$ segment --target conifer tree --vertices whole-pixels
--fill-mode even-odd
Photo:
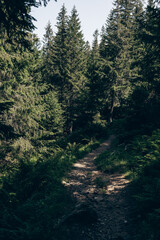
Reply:
[[[76,6],[74,6],[71,12],[71,16],[69,17],[68,26],[67,37],[69,45],[68,46],[68,65],[67,63],[68,69],[68,121],[67,125],[72,132],[73,124],[78,117],[81,111],[78,106],[77,103],[81,95],[85,88],[86,80],[85,74],[86,70],[86,59],[87,61],[85,54],[85,44],[83,34],[81,30],[81,26],[77,11],[75,7]]]
[[[131,93],[131,81],[134,75],[134,71],[131,66],[134,60],[133,48],[134,44],[134,31],[136,22],[135,19],[135,12],[137,8],[140,4],[140,2],[129,0],[125,1],[121,0],[116,0],[114,3],[114,9],[112,10],[107,22],[105,28],[103,27],[102,39],[100,45],[100,53],[102,57],[106,60],[106,68],[108,65],[109,70],[108,74],[110,75],[106,74],[106,82],[109,78],[108,82],[109,86],[108,91],[108,95],[110,99],[108,102],[109,108],[109,118],[111,122],[113,117],[114,108],[126,104],[128,97]]]
[[[27,39],[32,45],[32,49],[23,49],[23,53],[18,49],[16,45],[8,44],[1,48],[1,53],[2,53],[0,58],[1,70],[0,82],[1,86],[0,91],[2,93],[0,101],[1,111],[1,124],[6,131],[8,131],[9,127],[13,129],[17,136],[21,136],[28,140],[35,139],[47,135],[52,135],[56,134],[61,131],[62,127],[61,123],[63,122],[61,116],[62,112],[56,96],[55,92],[50,92],[49,87],[44,84],[41,78],[41,53],[37,47],[37,39],[30,34]]]
[[[90,117],[93,121],[93,118],[99,110],[103,96],[103,89],[100,88],[105,86],[102,85],[101,78],[101,69],[102,71],[101,64],[102,64],[99,52],[99,46],[98,39],[99,35],[98,30],[96,30],[93,35],[94,39],[93,38],[92,48],[90,52],[90,54],[88,66],[88,73],[89,85],[88,83],[89,88],[89,92],[88,97],[89,97],[88,102],[88,110],[90,113]]]
[[[80,23],[76,9],[74,7],[69,18],[68,18],[64,4],[58,17],[57,28],[57,33],[54,39],[52,61],[53,59],[54,74],[53,78],[52,83],[56,88],[58,92],[59,97],[59,101],[62,105],[64,111],[65,125],[64,132],[68,133],[72,132],[73,124],[78,113],[79,109],[77,109],[77,105],[76,101],[77,101],[81,92],[84,87],[85,83],[85,74],[84,76],[86,62],[85,59],[85,43],[83,39],[83,35],[81,29]]]
[[[154,125],[159,125],[159,116],[160,98],[160,82],[159,78],[160,72],[160,39],[160,10],[157,1],[149,0],[146,10],[139,22],[139,26],[138,33],[139,40],[143,46],[143,52],[141,51],[142,54],[139,57],[140,60],[137,63],[137,68],[139,69],[140,77],[136,79],[136,85],[133,96],[132,101],[134,105],[134,109],[138,112],[142,119],[141,121],[147,123],[148,121]],[[142,100],[137,102],[136,99],[141,97]]]
[[[59,14],[57,18],[57,32],[54,39],[53,49],[52,60],[53,65],[54,69],[54,75],[52,79],[52,83],[56,88],[58,91],[59,95],[59,99],[61,103],[65,105],[64,101],[67,90],[66,88],[67,84],[67,61],[68,57],[67,52],[68,47],[67,34],[68,18],[66,9],[64,5],[63,5]]]
[[[49,1],[50,0],[15,0],[4,1],[6,0],[0,0],[0,32],[8,31],[7,32],[7,33],[10,38],[14,36],[15,37],[21,38],[22,41],[26,31],[31,31],[35,28],[34,23],[33,25],[34,17],[30,14],[31,12],[31,7],[38,7],[42,5],[43,3],[45,7]]]
[[[159,88],[159,82],[160,66],[159,68],[160,62],[160,19],[159,21],[160,15],[160,10],[159,5],[156,4],[156,1],[152,0],[148,0],[148,6],[147,6],[145,18],[144,27],[143,31],[141,35],[143,41],[145,45],[145,51],[144,60],[142,63],[143,78],[148,82],[149,91],[155,91],[156,95],[158,94]]]
[[[47,82],[48,84],[51,83],[53,75],[54,69],[53,70],[52,58],[53,52],[52,54],[53,48],[53,43],[54,39],[52,27],[50,22],[49,21],[45,29],[46,30],[43,41],[42,57],[43,59],[42,73],[43,81]]]
[[[50,22],[51,21],[49,21],[45,29],[46,32],[45,32],[43,40],[43,55],[47,57],[49,56],[51,47],[52,47],[53,43],[53,38],[54,40],[52,27]]]

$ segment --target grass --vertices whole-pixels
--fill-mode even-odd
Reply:
[[[103,188],[107,185],[108,182],[109,184],[109,180],[108,179],[103,177],[104,178],[101,177],[97,177],[95,180],[95,184],[98,186],[96,187]]]
[[[115,140],[111,148],[99,155],[95,160],[95,162],[98,168],[99,169],[105,172],[110,173],[121,172],[123,173],[127,171],[128,169],[128,163],[127,158],[128,160],[128,154],[125,150],[125,145],[122,144],[120,145],[119,146],[117,140]]]
[[[111,149],[101,154],[95,161],[99,169],[105,172],[112,173],[119,172],[125,174],[132,182],[132,192],[133,198],[135,205],[135,219],[137,226],[138,232],[136,236],[135,235],[135,240],[145,239],[146,240],[159,240],[160,238],[159,221],[160,223],[160,129],[155,130],[151,136],[144,135],[133,138],[127,145],[127,142],[119,144],[118,141],[114,143]]]

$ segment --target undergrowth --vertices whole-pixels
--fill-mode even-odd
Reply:
[[[143,135],[145,136],[138,136],[134,138],[128,143],[122,143],[115,142],[110,150],[108,150],[100,155],[95,161],[99,169],[111,173],[120,172],[125,174],[131,180],[132,184],[132,193],[135,204],[135,217],[137,225],[138,232],[134,240],[146,239],[145,240],[160,240],[160,232],[159,228],[160,218],[160,128],[159,130],[154,131],[151,136]]]
[[[42,146],[38,149],[38,154],[29,156],[29,155],[18,156],[15,166],[10,168],[10,171],[4,171],[0,178],[0,183],[1,187],[0,192],[0,209],[1,213],[0,226],[0,240],[32,240],[41,239],[43,240],[54,239],[55,233],[55,227],[63,216],[69,212],[73,207],[73,201],[65,188],[62,184],[62,180],[70,169],[73,163],[79,158],[81,158],[86,154],[99,145],[99,141],[91,140],[85,145],[73,143],[69,143],[64,149],[57,145],[53,147],[51,144]]]

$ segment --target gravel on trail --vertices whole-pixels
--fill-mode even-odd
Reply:
[[[131,240],[136,231],[131,215],[134,209],[130,194],[129,180],[125,179],[125,175],[119,173],[109,174],[99,171],[94,163],[94,159],[99,155],[111,147],[111,145],[115,137],[110,135],[109,139],[104,142],[96,149],[73,165],[73,167],[67,178],[63,183],[69,190],[76,202],[74,211],[68,216],[67,216],[65,221],[70,232],[70,236],[66,240]]]

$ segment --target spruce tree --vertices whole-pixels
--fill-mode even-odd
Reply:
[[[143,18],[139,20],[139,25],[138,34],[139,40],[143,46],[143,54],[141,54],[140,59],[137,64],[137,66],[139,69],[140,77],[136,79],[136,86],[133,97],[134,108],[138,113],[141,117],[142,121],[153,126],[160,125],[159,120],[159,116],[160,98],[160,81],[159,77],[160,73],[160,39],[160,10],[157,1],[149,0],[146,10],[143,15]],[[136,98],[142,98],[141,102],[136,102]]]
[[[145,16],[144,28],[142,33],[141,36],[143,41],[145,45],[145,51],[144,60],[142,63],[143,78],[147,80],[149,89],[149,91],[155,91],[155,93],[159,95],[159,81],[160,67],[159,69],[160,61],[160,19],[159,21],[160,15],[160,10],[159,5],[156,4],[156,1],[152,0],[149,0],[148,3]]]
[[[50,51],[52,47],[53,43],[53,38],[54,40],[52,27],[50,22],[51,21],[49,21],[45,29],[46,32],[45,32],[43,40],[43,54],[46,58],[50,55]]]
[[[81,113],[81,109],[79,109],[77,102],[85,88],[86,80],[85,74],[86,70],[86,61],[87,59],[85,55],[85,44],[80,22],[77,11],[75,7],[74,6],[71,12],[71,16],[69,17],[68,26],[67,36],[68,42],[68,61],[67,65],[68,73],[68,119],[67,127],[69,131],[69,128],[71,133],[72,131],[73,125],[76,120]]]
[[[68,57],[67,53],[68,47],[67,35],[68,19],[67,12],[65,6],[63,5],[59,14],[57,18],[57,32],[54,38],[53,48],[52,61],[54,70],[54,74],[52,78],[52,86],[53,84],[56,88],[59,94],[59,100],[63,105],[67,104],[65,102],[65,96],[67,92],[67,88],[66,90],[67,84],[67,65]]]
[[[140,3],[137,3],[137,1],[127,0],[128,1],[119,0],[114,1],[114,9],[112,10],[102,34],[102,40],[100,44],[100,51],[101,55],[106,61],[105,65],[110,69],[106,76],[106,80],[110,87],[108,88],[107,95],[110,96],[108,101],[109,118],[111,122],[113,118],[114,107],[120,107],[126,104],[127,100],[132,91],[131,85],[131,81],[134,76],[134,69],[132,69],[132,64],[134,61],[133,47],[135,43],[134,40],[134,31],[136,23],[135,18],[135,12]]]
[[[88,88],[89,86],[88,101],[88,112],[90,112],[90,117],[88,116],[91,122],[92,121],[93,121],[94,116],[98,113],[100,109],[99,109],[101,105],[101,101],[103,97],[103,89],[100,88],[105,86],[102,85],[101,78],[101,69],[102,71],[101,64],[102,64],[99,52],[99,46],[98,39],[99,35],[98,30],[96,30],[93,35],[94,40],[93,38],[92,48],[90,52],[90,54],[88,66],[88,77],[89,81]]]
[[[37,47],[38,43],[36,37],[29,34],[27,39],[33,47],[30,49],[23,49],[23,52],[18,49],[16,45],[9,44],[1,48],[1,55],[0,59],[1,69],[0,83],[1,87],[0,89],[1,95],[0,103],[1,109],[1,125],[3,125],[7,132],[8,126],[12,127],[12,128],[17,136],[20,136],[28,140],[36,139],[40,137],[44,137],[46,135],[52,135],[56,134],[61,131],[62,127],[59,125],[63,122],[61,116],[62,112],[55,93],[54,91],[50,91],[49,87],[42,80],[41,71],[41,53]]]
[[[85,59],[85,43],[83,39],[83,35],[81,31],[80,21],[75,7],[73,9],[69,18],[68,18],[65,7],[64,4],[57,19],[58,20],[57,25],[57,32],[54,38],[53,51],[52,59],[54,71],[52,82],[53,85],[56,89],[58,91],[59,101],[61,104],[64,111],[64,115],[65,123],[64,132],[68,134],[72,131],[73,127],[73,123],[78,115],[77,101],[81,92],[84,87],[85,83],[85,74],[84,76],[86,62]]]
[[[42,56],[43,61],[42,66],[42,73],[43,81],[49,84],[52,82],[53,73],[54,71],[53,67],[52,60],[53,43],[54,39],[52,27],[50,22],[49,21],[45,29],[46,31],[44,35],[43,41]]]
[[[35,27],[33,23],[34,19],[34,17],[30,14],[31,12],[31,7],[36,7],[36,8],[42,5],[43,4],[46,6],[49,1],[50,0],[15,0],[11,0],[7,1],[3,0],[0,0],[0,32],[8,31],[7,32],[7,33],[10,38],[15,37],[21,38],[22,41],[26,31],[32,31]]]

